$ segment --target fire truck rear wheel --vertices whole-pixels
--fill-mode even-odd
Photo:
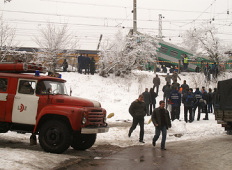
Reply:
[[[94,144],[95,143],[97,134],[77,134],[79,135],[74,135],[73,137],[73,141],[71,145],[75,150],[85,150],[91,148]]]
[[[70,145],[71,137],[71,133],[67,126],[64,122],[57,120],[51,120],[46,122],[42,125],[42,126],[39,132],[39,140],[40,144],[44,151],[50,152],[53,153],[62,153],[68,149]]]

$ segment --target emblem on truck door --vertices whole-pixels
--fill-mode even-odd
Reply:
[[[22,103],[19,107],[18,105],[18,110],[21,112],[27,109],[27,106],[24,106]]]

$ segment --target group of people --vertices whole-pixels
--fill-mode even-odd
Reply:
[[[82,53],[79,57],[78,55],[78,71],[81,75],[82,73],[83,68],[86,71],[83,73],[88,74],[89,74],[89,73],[93,75],[94,75],[95,71],[95,60],[93,56],[91,59],[87,56],[89,55],[85,56],[82,55]]]
[[[95,71],[95,60],[93,56],[91,59],[87,56],[83,56],[82,53],[79,57],[78,55],[78,62],[77,69],[78,67],[78,72],[82,74],[83,69],[86,71],[83,73],[88,74],[89,74],[89,73],[93,75],[94,75]],[[63,72],[67,72],[68,67],[68,63],[66,59],[65,58],[62,64],[63,70]]]
[[[161,148],[162,150],[166,150],[165,145],[167,129],[171,127],[171,123],[170,119],[169,112],[165,107],[165,103],[163,100],[159,102],[159,107],[157,108],[155,107],[156,103],[156,98],[158,95],[160,83],[160,79],[158,75],[156,75],[156,76],[153,80],[153,88],[150,88],[150,92],[148,92],[148,88],[145,88],[145,92],[144,92],[130,105],[129,112],[133,118],[133,122],[128,134],[129,138],[138,124],[140,125],[140,133],[139,142],[144,143],[143,139],[144,137],[144,117],[147,115],[151,115],[151,119],[156,129],[156,133],[154,137],[152,143],[154,147],[160,135],[160,132],[162,132],[162,137]],[[177,78],[181,79],[180,78],[176,72],[174,71],[172,76],[169,76],[169,72],[167,78],[166,76],[166,80],[171,82],[172,78],[173,82],[177,82]]]
[[[219,69],[217,64],[216,63],[215,61],[212,65],[212,66],[211,68],[208,62],[206,65],[205,65],[203,70],[201,71],[204,71],[205,79],[207,81],[209,81],[213,79],[216,79],[219,73]],[[199,66],[196,66],[195,71],[195,72],[199,73],[201,70]]]
[[[165,109],[165,103],[164,101],[160,101],[159,103],[159,107],[154,109],[151,118],[156,130],[154,137],[152,141],[153,146],[156,146],[156,142],[158,139],[160,135],[160,132],[162,132],[162,139],[161,146],[161,150],[166,150],[165,146],[166,136],[168,128],[171,128],[171,123],[169,113],[167,109]],[[145,143],[143,139],[144,139],[144,118],[146,115],[147,108],[144,102],[144,98],[142,94],[133,102],[132,103],[129,108],[129,112],[133,118],[133,122],[131,127],[129,130],[128,137],[131,137],[131,135],[134,130],[138,124],[140,125],[140,129],[139,142],[144,143]]]
[[[197,120],[200,121],[201,113],[205,113],[205,116],[203,120],[208,120],[208,113],[213,113],[213,106],[215,99],[217,89],[215,87],[213,93],[210,87],[208,93],[204,86],[200,91],[197,87],[194,93],[185,80],[181,86],[177,81],[177,79],[182,80],[174,70],[172,75],[167,74],[165,78],[166,82],[162,90],[164,92],[163,99],[159,103],[159,107],[155,108],[156,102],[156,98],[158,95],[160,83],[160,79],[157,74],[153,80],[154,87],[150,89],[150,92],[148,92],[148,88],[133,102],[131,104],[129,108],[129,112],[133,118],[133,122],[131,127],[129,130],[128,136],[130,137],[132,133],[138,124],[140,125],[140,133],[139,142],[144,143],[143,139],[144,137],[144,117],[147,115],[151,115],[151,119],[156,129],[154,137],[152,142],[153,146],[156,146],[156,143],[162,131],[161,149],[166,151],[165,145],[167,129],[171,127],[171,121],[178,120],[180,119],[180,108],[182,103],[184,106],[184,121],[187,123],[192,123],[195,118],[195,113],[198,108]],[[168,104],[172,106],[170,110],[171,114],[169,116],[169,111],[167,108]]]
[[[193,93],[193,89],[188,87],[190,86],[186,83],[186,80],[184,80],[183,84],[179,86],[179,83],[174,84],[173,83],[171,87],[168,83],[163,88],[164,93],[164,97],[165,97],[167,102],[171,105],[171,120],[173,121],[180,118],[180,107],[182,103],[184,106],[184,119],[187,124],[187,122],[192,123],[195,119],[195,113],[197,108],[198,110],[197,120],[199,121],[201,116],[201,113],[205,113],[205,116],[203,120],[208,120],[208,113],[212,113],[213,109],[213,104],[215,100],[215,95],[217,90],[218,89],[214,88],[214,93],[210,87],[208,93],[204,86],[201,90],[198,87]]]
[[[210,65],[208,63],[205,65],[204,72],[205,77],[207,81],[210,81],[211,80],[211,76],[212,74],[212,78],[215,79],[217,78],[219,72],[218,67],[215,61],[214,64],[213,63],[211,68]]]
[[[156,98],[158,95],[160,83],[160,79],[157,73],[156,75],[153,79],[153,88],[150,88],[150,90],[147,88],[144,89],[146,90],[142,93],[144,100],[144,102],[146,106],[146,115],[148,116],[152,115],[152,111],[155,109],[156,105]],[[166,107],[167,105],[168,99],[171,91],[171,87],[170,85],[172,80],[174,82],[174,86],[176,83],[178,78],[180,79],[177,72],[175,70],[172,75],[168,75],[170,74],[168,72],[166,77],[165,78],[165,79],[167,82],[166,86],[163,87],[164,96],[163,100],[166,101]]]

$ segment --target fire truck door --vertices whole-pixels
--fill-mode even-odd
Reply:
[[[23,79],[19,80],[18,85],[17,91],[14,100],[12,116],[12,122],[15,123],[19,123],[35,125],[36,121],[36,119],[38,104],[39,97],[35,95],[35,89],[36,81],[34,80],[21,80]]]
[[[0,120],[4,120],[5,118],[6,106],[7,98],[8,94],[6,93],[1,93],[0,91]]]
[[[7,98],[8,95],[7,90],[8,80],[5,78],[0,78],[0,121],[5,119],[6,108]]]

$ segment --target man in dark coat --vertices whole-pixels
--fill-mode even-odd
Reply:
[[[91,75],[94,75],[95,69],[95,61],[94,57],[91,58],[90,67],[90,71]]]
[[[153,79],[153,87],[155,91],[155,87],[156,89],[156,93],[158,96],[159,87],[160,83],[160,79],[156,73],[156,77],[154,78]]]
[[[213,107],[214,107],[216,100],[216,98],[217,88],[214,88],[213,95],[213,101],[212,99]]]
[[[198,73],[200,72],[200,67],[197,65],[195,69],[195,72]]]
[[[205,118],[202,119],[204,120],[209,120],[208,117],[207,102],[208,104],[208,94],[204,88],[202,88],[202,98],[204,102],[203,103],[202,108],[202,112],[205,113]]]
[[[180,81],[181,79],[176,71],[174,70],[172,77],[173,83],[176,83],[177,82],[177,78],[179,78]]]
[[[168,72],[167,75],[165,78],[166,82],[170,85],[171,85],[171,80],[172,78],[169,74]]]
[[[137,126],[139,123],[140,127],[140,135],[139,142],[144,143],[146,143],[143,141],[144,135],[144,118],[146,114],[146,112],[147,112],[145,103],[143,101],[143,95],[141,94],[138,99],[137,99],[133,102],[131,104],[129,108],[129,112],[133,118],[133,122],[128,134],[129,138],[130,137],[133,131]]]
[[[161,147],[162,150],[166,150],[165,145],[166,137],[167,133],[167,129],[170,128],[171,128],[171,123],[169,113],[164,107],[165,107],[165,102],[161,100],[159,103],[161,105],[153,111],[152,116],[152,121],[155,127],[155,133],[152,144],[155,146],[158,139],[160,135],[160,131],[162,132],[162,136]]]
[[[148,88],[145,88],[145,92],[142,93],[144,100],[144,102],[146,106],[147,114],[146,112],[147,116],[151,115],[149,113],[149,106],[152,102],[151,96],[149,92],[148,93]]]
[[[167,73],[167,69],[165,65],[164,64],[162,68],[163,72],[163,73]]]
[[[182,90],[182,94],[184,94],[186,91],[186,89],[189,89],[189,86],[186,82],[186,80],[184,80],[182,85],[181,86]]]
[[[150,93],[149,91],[151,98],[150,108],[148,109],[150,109],[149,114],[149,115],[153,115],[152,114],[153,109],[155,109],[156,101],[157,94],[155,93],[153,88],[150,88]]]
[[[62,65],[63,67],[63,72],[66,72],[68,67],[68,64],[65,58],[64,61]]]
[[[174,71],[174,69],[172,65],[169,71],[171,73],[175,72]]]
[[[79,57],[78,55],[78,73],[81,73],[82,75],[82,70],[84,67],[84,55],[83,57],[81,53]]]
[[[90,68],[91,59],[87,56],[89,55],[85,56],[85,74],[89,74]]]
[[[170,94],[172,90],[170,84],[167,83],[163,88],[164,89],[162,89],[164,93],[163,97],[163,101],[164,100],[166,104],[165,108],[167,109],[168,104],[168,100],[170,96]]]

